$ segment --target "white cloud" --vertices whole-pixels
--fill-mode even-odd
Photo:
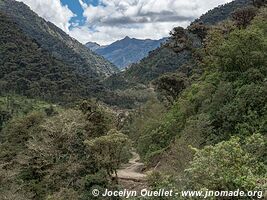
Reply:
[[[132,37],[133,38],[146,39],[150,38],[151,39],[161,39],[161,38],[169,35],[170,30],[172,30],[176,25],[177,27],[177,23],[170,23],[166,22],[162,23],[163,22],[159,23],[147,23],[132,27],[112,26],[97,26],[95,30],[91,31],[87,26],[81,26],[73,28],[70,32],[70,35],[75,38],[79,38],[79,42],[85,43],[89,41],[94,41],[102,45],[109,44],[114,41],[121,39],[126,36]],[[179,23],[180,26],[186,27],[189,22],[182,22],[184,23]]]
[[[84,9],[84,17],[86,17],[86,25],[81,27],[76,27],[71,30],[70,33],[73,37],[77,38],[82,42],[93,41],[102,44],[107,44],[127,36],[138,38],[145,38],[158,39],[168,35],[169,31],[176,26],[187,26],[191,21],[207,11],[217,6],[232,1],[230,0],[154,0],[100,0],[101,4],[96,7],[92,5],[88,5],[82,0],[79,1]]]
[[[73,23],[70,29],[70,20],[74,15],[67,7],[62,5],[59,0],[18,0],[22,1],[28,5],[43,18],[52,22],[78,40],[83,43],[90,41],[99,43],[100,44],[107,44],[126,36],[138,38],[142,39],[146,38],[157,39],[167,36],[169,32],[173,27],[178,26],[186,27],[191,21],[207,11],[219,5],[232,1],[233,0],[99,0],[100,4],[97,6],[87,4],[85,0],[78,0],[84,11],[83,15],[86,19],[86,23],[82,26],[77,25],[80,23]]]
[[[61,0],[17,0],[23,2],[29,6],[34,11],[40,16],[49,21],[53,23],[63,30],[68,33],[69,31],[70,22],[69,22],[71,18],[75,16],[72,12],[67,6],[63,6],[60,1]]]

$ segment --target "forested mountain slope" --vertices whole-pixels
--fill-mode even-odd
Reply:
[[[70,63],[59,56],[43,47],[38,40],[34,39],[21,29],[20,24],[7,14],[1,11],[0,26],[0,80],[0,95],[15,94],[25,95],[25,96],[62,104],[69,103],[73,103],[83,98],[97,98],[106,103],[112,105],[126,106],[134,105],[135,95],[130,95],[126,93],[116,93],[104,87],[100,82],[103,78],[103,74],[101,75],[97,73],[83,61],[84,65],[78,66],[79,61],[75,64]],[[55,51],[62,51],[59,47]],[[55,38],[54,38],[55,43],[59,41]],[[75,58],[70,55],[70,59]]]
[[[0,72],[1,70],[0,79],[0,94],[2,95],[10,93],[14,93],[30,97],[39,98],[46,100],[63,103],[64,102],[70,102],[79,98],[93,96],[96,92],[97,84],[97,80],[92,78],[86,74],[80,73],[77,71],[75,66],[67,64],[61,60],[58,59],[48,51],[42,48],[40,44],[26,35],[19,27],[18,24],[5,14],[0,12]]]
[[[31,11],[29,7],[22,3],[14,0],[0,0],[0,11],[8,16],[17,23],[18,27],[29,37],[35,40],[39,43],[41,47],[51,53],[56,58],[61,60],[68,65],[74,66],[77,71],[82,74],[86,74],[92,77],[104,77],[112,74],[117,71],[117,68],[113,65],[100,56],[97,55],[91,51],[74,39],[69,36],[64,32],[53,24],[44,20],[32,11]]]

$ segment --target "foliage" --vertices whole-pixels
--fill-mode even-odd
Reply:
[[[202,42],[206,37],[207,36],[209,27],[207,26],[202,22],[199,22],[191,24],[188,28],[189,31],[193,33],[198,35],[201,38]]]
[[[129,148],[130,146],[130,142],[128,138],[123,134],[114,130],[112,130],[106,135],[89,141],[85,141],[85,142],[88,146],[88,148],[92,151],[94,159],[99,163],[99,167],[102,168],[106,169],[107,173],[111,178],[114,172],[116,175],[116,168],[117,170],[124,161],[125,161],[123,157],[123,153],[126,147]]]
[[[202,22],[207,25],[215,25],[223,21],[227,20],[236,9],[244,7],[252,4],[252,0],[234,0],[236,1],[232,1],[223,5],[221,5],[213,9],[208,11],[207,13],[203,14],[200,18],[195,20],[192,24],[200,22]]]
[[[233,14],[232,13],[232,17],[235,23],[238,28],[246,28],[254,17],[256,16],[257,9],[256,8],[251,6],[252,7],[248,7],[240,9],[235,10]]]
[[[266,179],[267,169],[261,161],[258,158],[262,156],[257,157],[253,152],[262,152],[262,150],[267,148],[266,138],[259,134],[255,134],[245,139],[247,140],[243,143],[238,137],[232,137],[230,140],[219,143],[214,146],[208,146],[201,150],[197,150],[193,160],[190,164],[189,168],[186,171],[189,180],[189,185],[192,189],[201,190],[206,189],[216,191],[234,191],[238,189],[245,191],[264,191],[263,186],[258,184],[261,180]],[[251,145],[253,146],[253,151],[251,151]],[[253,144],[250,144],[252,140]]]
[[[112,117],[102,108],[98,105],[98,103],[93,100],[89,100],[87,101],[83,101],[80,106],[80,109],[86,117],[87,121],[85,128],[90,136],[93,137],[99,137],[107,134],[108,130],[112,128]]]
[[[0,130],[14,117],[23,116],[28,114],[34,111],[40,112],[44,111],[47,115],[52,115],[56,113],[61,108],[58,106],[49,104],[46,102],[34,99],[30,99],[22,96],[8,94],[10,95],[4,96],[0,96],[0,120],[1,118],[0,126]]]
[[[174,72],[190,60],[191,55],[189,51],[184,51],[179,54],[177,54],[169,48],[163,46],[163,47],[157,49],[149,53],[148,57],[141,60],[139,64],[134,64],[128,69],[126,71],[114,76],[112,76],[105,81],[111,82],[112,78],[112,85],[110,85],[111,88],[116,89],[119,87],[129,88],[129,86],[137,85],[135,84],[138,83],[146,84],[153,80],[157,78],[161,75],[168,72]],[[120,85],[121,79],[125,80],[127,84]],[[119,83],[115,80],[119,79]]]
[[[112,168],[113,172],[120,167],[120,162],[128,162],[127,151],[128,140],[126,136],[114,130],[109,131],[109,127],[112,127],[111,121],[103,121],[104,117],[98,117],[104,115],[104,111],[92,118],[89,107],[94,111],[99,111],[101,110],[97,104],[89,103],[94,101],[87,101],[80,106],[84,112],[78,110],[68,109],[60,110],[52,115],[47,115],[43,112],[34,112],[18,117],[14,116],[12,120],[6,125],[1,134],[0,152],[0,173],[1,181],[5,181],[6,185],[0,189],[0,195],[1,199],[5,194],[9,199],[14,190],[26,199],[64,199],[68,198],[81,199],[88,199],[91,194],[92,187],[98,187],[102,189],[116,186],[116,184],[105,170]],[[98,153],[97,149],[106,150],[104,157],[97,157]],[[93,146],[87,146],[87,143],[94,144]],[[108,163],[108,169],[106,163]]]
[[[201,148],[208,144],[216,144],[225,140],[229,140],[231,136],[236,135],[242,139],[247,137],[254,133],[266,134],[266,106],[267,98],[266,82],[267,70],[266,49],[267,45],[266,40],[266,9],[261,9],[256,17],[246,29],[236,29],[228,23],[225,25],[219,25],[211,29],[206,38],[205,47],[202,51],[203,57],[202,62],[198,67],[204,70],[202,76],[196,80],[191,77],[192,84],[183,91],[172,107],[161,119],[158,123],[151,125],[145,123],[146,131],[139,132],[138,149],[143,159],[154,157],[155,153],[159,157],[167,156],[169,151],[177,146],[179,152],[175,153],[178,160],[181,155],[182,160],[190,160],[191,153],[185,147],[192,144],[197,147]],[[182,164],[179,164],[182,170],[186,165],[186,161]],[[149,161],[154,163],[155,158]],[[182,144],[182,149],[178,148]]]
[[[263,6],[267,3],[266,0],[251,0],[253,1],[253,5],[257,7],[259,7]]]
[[[187,32],[184,28],[180,27],[176,27],[170,32],[171,38],[168,44],[167,45],[172,48],[173,51],[177,53],[181,52],[185,50],[190,50],[191,46],[192,46],[189,39]]]
[[[257,15],[245,26],[240,29],[234,25],[234,21],[228,21],[209,28],[204,40],[205,31],[203,26],[196,27],[195,33],[179,28],[175,29],[169,42],[181,48],[175,53],[170,46],[164,46],[154,51],[146,58],[121,74],[108,78],[102,82],[83,75],[70,65],[45,50],[39,42],[31,39],[21,29],[21,24],[17,24],[5,14],[1,14],[0,67],[3,72],[0,76],[1,94],[16,93],[57,102],[72,102],[92,95],[100,97],[113,105],[121,104],[128,108],[139,105],[136,101],[145,101],[154,94],[151,82],[156,79],[158,89],[173,100],[173,105],[167,108],[155,98],[131,112],[125,112],[129,117],[123,127],[113,117],[120,114],[120,110],[112,111],[95,100],[82,101],[81,105],[74,108],[64,108],[19,96],[0,97],[0,114],[1,124],[0,147],[0,199],[102,199],[92,197],[92,189],[97,188],[101,191],[106,188],[116,189],[117,181],[114,175],[121,164],[128,161],[130,143],[129,138],[135,141],[135,145],[141,157],[150,166],[166,173],[153,172],[148,179],[149,184],[153,189],[164,188],[189,189],[232,190],[240,188],[246,191],[265,189],[266,177],[267,87],[266,83],[267,69],[267,40],[266,7],[257,10]],[[213,20],[224,19],[230,11],[229,6],[246,5],[248,0],[237,0],[218,10],[214,10],[219,16]],[[121,132],[117,131],[115,127],[121,127]],[[198,58],[194,61],[196,53]],[[108,85],[109,91],[104,87]]]
[[[150,197],[149,200],[163,200],[167,199],[171,200],[175,200],[178,198],[174,194],[179,192],[177,189],[175,184],[173,183],[177,182],[173,176],[167,175],[162,173],[158,171],[155,171],[148,175],[148,183],[152,190],[156,191],[162,189],[160,190],[164,189],[167,191],[173,191],[173,196],[171,197]]]
[[[185,89],[188,83],[187,84],[187,79],[185,75],[181,74],[165,74],[160,77],[153,82],[155,86],[155,88],[158,92],[160,94],[164,97],[162,98],[166,98],[168,102],[172,104],[178,97],[181,92]]]
[[[134,141],[136,141],[135,145],[136,144],[141,135],[145,132],[149,132],[152,128],[152,127],[156,128],[160,123],[165,112],[166,112],[166,108],[156,99],[151,99],[151,100],[147,102],[138,109],[133,112],[129,113],[129,114],[125,123],[121,131],[127,135]]]
[[[55,102],[68,102],[79,99],[78,98],[91,96],[91,89],[87,87],[95,82],[95,81],[88,77],[75,72],[75,68],[73,66],[67,65],[61,60],[57,59],[49,53],[40,47],[39,43],[36,42],[28,37],[19,29],[17,25],[4,14],[0,13],[1,17],[0,26],[1,24],[0,35],[0,68],[1,72],[0,79],[1,90],[0,94],[4,95],[8,93],[13,93],[27,96],[33,98],[38,98]],[[98,87],[95,84],[94,90]]]

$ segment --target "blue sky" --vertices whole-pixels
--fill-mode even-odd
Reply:
[[[85,21],[85,17],[83,17],[83,9],[78,0],[61,0],[62,5],[67,6],[68,6],[68,8],[76,15],[78,16],[71,18],[70,22],[75,23],[77,20],[79,23],[79,25],[83,25]],[[97,2],[98,1],[94,0],[95,5]]]
[[[86,20],[86,19],[83,15],[84,10],[81,5],[79,1],[80,0],[60,0],[63,6],[68,6],[68,7],[76,16],[72,18],[71,18],[70,22],[74,23],[78,22],[80,26],[84,25]],[[97,0],[85,0],[83,1],[89,5],[97,6],[99,5],[99,1]]]
[[[193,20],[209,10],[217,6],[232,1],[230,0],[17,0],[23,2],[27,5],[40,16],[56,25],[74,38],[83,43],[90,41],[105,45],[128,36],[141,39],[159,39],[168,36],[171,29],[177,26],[181,26],[186,27]]]

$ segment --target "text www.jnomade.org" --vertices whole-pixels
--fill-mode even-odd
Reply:
[[[156,191],[152,191],[147,189],[144,189],[138,192],[139,191],[127,190],[122,190],[112,191],[107,189],[103,191],[99,191],[98,189],[93,189],[92,192],[93,196],[114,197],[123,197],[127,199],[127,198],[136,197],[171,197],[178,196],[186,198],[189,197],[197,197],[205,199],[209,197],[251,197],[261,199],[263,196],[263,191],[243,191],[239,190],[233,191],[189,191],[176,192],[173,190],[169,190],[161,189]]]

